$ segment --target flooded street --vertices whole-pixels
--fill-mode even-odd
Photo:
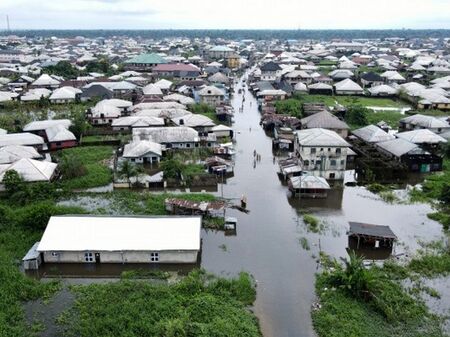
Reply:
[[[239,112],[243,96],[236,94],[231,101],[235,109],[234,126],[237,152],[233,178],[227,180],[223,187],[224,198],[239,200],[243,194],[248,198],[249,215],[235,210],[228,210],[226,215],[238,217],[237,236],[226,236],[221,232],[203,231],[202,268],[221,275],[233,275],[241,271],[249,271],[257,281],[257,297],[255,308],[264,336],[275,337],[314,336],[310,314],[311,303],[314,299],[314,281],[318,266],[319,249],[333,256],[346,256],[348,220],[388,225],[400,239],[394,254],[413,251],[418,247],[417,240],[429,241],[441,238],[441,225],[427,218],[426,214],[432,211],[430,206],[421,204],[405,205],[387,204],[378,197],[361,187],[347,187],[333,190],[327,199],[319,200],[291,199],[287,187],[282,185],[277,175],[278,166],[273,160],[271,140],[259,125],[260,117],[254,97],[245,91],[244,112]],[[299,211],[306,211],[318,217],[323,223],[323,230],[319,233],[309,233]],[[303,249],[299,238],[306,238],[311,249]],[[255,151],[262,156],[254,168],[253,156]],[[236,87],[236,92],[241,86],[241,81]]]

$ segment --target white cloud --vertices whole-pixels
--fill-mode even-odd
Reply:
[[[372,1],[350,0],[323,0],[319,1],[301,0],[227,0],[222,2],[198,0],[187,1],[181,0],[66,0],[62,1],[46,0],[0,0],[0,18],[9,15],[12,28],[27,29],[39,29],[78,28],[93,29],[98,28],[111,29],[194,28],[221,28],[236,29],[240,28],[293,29],[366,29],[389,28],[450,28],[450,0],[382,0]]]

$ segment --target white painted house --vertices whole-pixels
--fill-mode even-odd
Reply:
[[[214,86],[206,86],[198,92],[199,98],[200,98],[200,102],[215,107],[223,103],[225,95],[223,91],[218,88]]]
[[[159,162],[162,155],[162,149],[161,144],[146,140],[136,140],[124,146],[123,158],[128,160],[134,163],[155,163]]]
[[[350,145],[340,136],[336,132],[321,128],[313,128],[311,129],[306,129],[295,132],[295,139],[294,148],[295,154],[299,157],[304,171],[308,171],[311,175],[322,177],[331,180],[343,180],[346,167],[347,157]]]
[[[41,240],[36,250],[41,254],[45,263],[196,263],[201,246],[201,217],[180,217],[176,216],[158,217],[83,216],[52,216],[49,221]]]

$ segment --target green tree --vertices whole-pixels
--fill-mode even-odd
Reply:
[[[45,108],[49,107],[50,103],[50,101],[48,97],[45,97],[42,95],[39,100],[38,102],[38,106],[41,108]]]
[[[80,71],[71,64],[70,62],[66,61],[61,61],[56,64],[57,65],[47,67],[46,70],[47,73],[59,76],[61,76],[67,79],[74,78],[75,78],[80,75]]]
[[[5,187],[6,193],[10,196],[22,190],[24,186],[24,180],[18,172],[14,170],[10,170],[6,171],[2,180],[3,183]]]
[[[139,166],[128,161],[129,160],[124,160],[120,165],[118,173],[121,178],[126,178],[126,179],[131,189],[131,178],[134,177],[138,177],[143,171],[143,170],[142,166]]]
[[[169,159],[162,162],[161,161],[160,168],[162,169],[165,178],[179,179],[184,169],[184,165],[179,161],[175,159]]]
[[[345,114],[345,121],[351,125],[358,126],[365,126],[369,124],[368,121],[368,114],[370,113],[368,109],[361,105],[357,104],[355,105],[351,105],[347,107],[347,110]]]
[[[444,184],[442,188],[439,196],[439,200],[445,205],[450,205],[450,183],[446,183],[448,184]]]
[[[69,129],[77,138],[78,140],[84,134],[91,128],[91,126],[87,121],[85,117],[84,112],[78,111],[79,112],[74,112],[72,118],[72,124]]]

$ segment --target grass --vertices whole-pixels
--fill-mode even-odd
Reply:
[[[96,102],[85,102],[62,104],[51,104],[47,106],[42,106],[37,102],[28,102],[13,101],[9,102],[2,102],[0,105],[0,128],[4,128],[10,132],[20,132],[25,124],[34,119],[41,120],[48,119],[49,112],[52,112],[53,119],[73,119],[74,116],[78,114],[84,114],[87,108],[93,106]]]
[[[381,107],[400,108],[408,105],[405,103],[388,98],[381,98],[358,96],[338,96],[316,95],[295,95],[294,98],[299,100],[303,103],[312,103],[316,102],[323,103],[329,106],[333,106],[336,105],[336,101],[340,104],[345,106],[352,105],[374,106]]]
[[[391,203],[391,204],[398,200],[397,196],[395,195],[393,191],[382,191],[384,192],[380,192],[379,195],[383,201],[387,203]]]
[[[314,216],[310,214],[304,214],[303,216],[303,220],[307,225],[309,230],[313,232],[318,232],[319,230],[319,220]]]
[[[367,118],[369,124],[376,124],[381,121],[382,121],[386,122],[389,126],[396,129],[398,126],[400,119],[404,118],[406,116],[405,115],[395,111],[376,111],[378,112],[371,111],[373,112],[368,113]]]
[[[189,110],[193,113],[203,115],[209,118],[216,124],[220,124],[220,122],[217,117],[215,112],[215,108],[206,104],[202,103],[197,103],[189,106]]]
[[[157,285],[146,282],[125,280],[114,283],[72,287],[77,297],[74,308],[63,315],[58,321],[68,325],[68,334],[83,337],[124,336],[230,336],[241,336],[254,337],[261,336],[257,321],[251,312],[247,309],[247,305],[253,303],[256,294],[253,280],[248,274],[242,273],[235,279],[228,280],[208,275],[201,271],[194,271],[179,283],[168,285]]]
[[[67,149],[60,151],[58,155],[73,155],[78,157],[85,167],[87,172],[86,175],[67,180],[63,180],[61,183],[62,187],[70,190],[77,189],[83,189],[107,185],[112,182],[112,172],[105,162],[113,157],[113,147],[109,146],[87,146],[85,147],[79,147]]]
[[[450,227],[450,205],[438,201],[445,188],[446,187],[450,186],[450,158],[445,158],[443,164],[443,171],[428,175],[420,188],[414,188],[409,191],[409,198],[410,202],[425,202],[432,203],[436,209],[436,212],[427,214],[430,219],[440,222],[447,231]]]
[[[361,266],[357,267],[351,263],[345,269],[334,264],[332,269],[326,270],[317,276],[316,283],[316,290],[320,303],[320,307],[312,312],[313,326],[320,337],[373,336],[373,337],[404,336],[412,337],[427,336],[439,337],[444,335],[441,329],[441,322],[440,318],[430,313],[424,303],[412,297],[400,284],[397,280],[399,275],[406,276],[399,271],[400,267],[389,266],[385,267],[374,267],[367,269]],[[429,293],[434,293],[430,289]]]
[[[0,336],[13,336],[17,337],[30,336],[30,327],[25,321],[25,317],[22,305],[23,302],[40,298],[47,301],[60,287],[59,282],[42,283],[32,278],[25,276],[18,268],[22,258],[32,245],[39,240],[42,234],[41,229],[41,224],[48,221],[49,215],[82,212],[77,208],[56,206],[52,203],[52,207],[45,206],[45,210],[51,210],[49,214],[43,211],[42,203],[28,204],[22,207],[12,206],[8,200],[2,200],[0,207],[0,319]],[[36,328],[34,323],[32,329]]]
[[[306,237],[300,237],[299,240],[299,242],[301,246],[304,250],[310,250],[310,246],[308,241]]]

